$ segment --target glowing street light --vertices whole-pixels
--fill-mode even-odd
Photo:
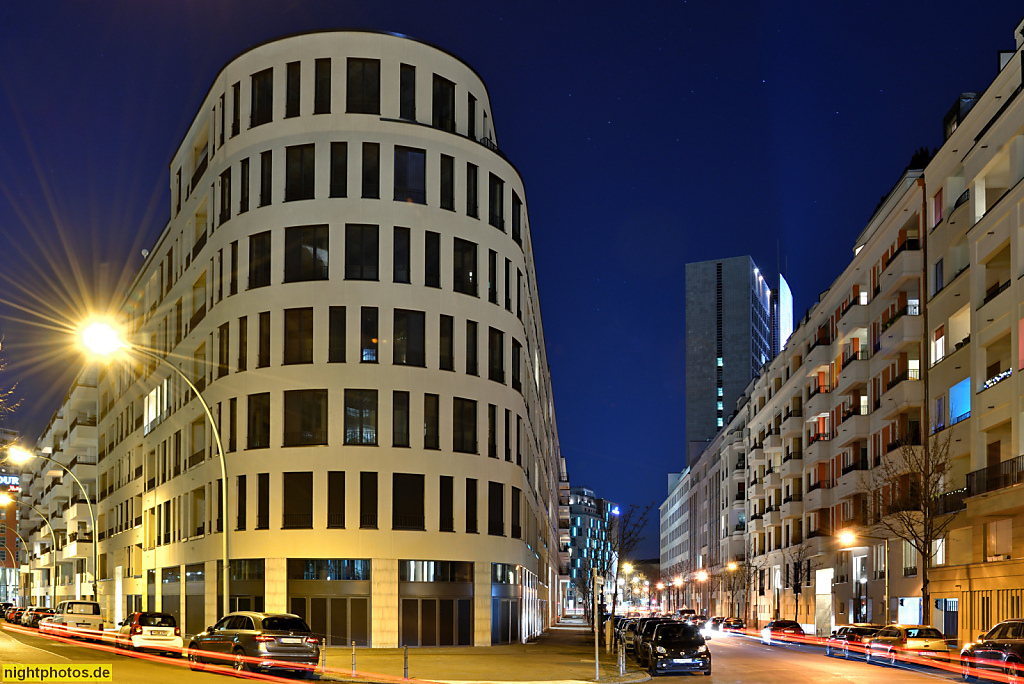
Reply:
[[[706,582],[709,577],[708,573],[704,570],[701,570],[697,572],[695,577],[697,581],[702,582]]]
[[[81,344],[88,353],[101,359],[108,358],[122,351],[138,354],[168,367],[182,379],[193,392],[202,406],[211,426],[219,457],[223,485],[221,489],[221,508],[223,523],[222,556],[223,588],[223,614],[230,614],[230,573],[228,535],[229,526],[228,521],[229,514],[228,495],[229,490],[224,451],[218,428],[210,407],[194,384],[181,369],[171,363],[167,359],[144,348],[125,341],[115,326],[105,320],[95,319],[83,326],[80,333]]]
[[[730,562],[727,567],[729,571],[733,571],[737,570],[738,566],[736,562]]]

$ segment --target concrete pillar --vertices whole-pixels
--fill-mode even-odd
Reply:
[[[474,567],[474,630],[473,646],[491,646],[491,564],[486,562],[475,562]]]
[[[984,215],[986,211],[986,199],[985,195],[986,189],[986,185],[985,178],[978,178],[973,181],[971,185],[970,203],[971,221],[972,226],[978,222]]]
[[[267,558],[265,562],[265,578],[264,582],[265,606],[265,612],[288,612],[287,579],[287,558]]]
[[[399,607],[398,598],[398,559],[373,558],[371,564],[371,646],[375,648],[397,648],[399,631],[398,626]]]
[[[218,561],[214,560],[209,560],[204,562],[204,605],[205,625],[214,625],[218,620]]]
[[[162,612],[162,568],[154,568],[155,574],[155,586],[154,605],[148,605],[147,608],[149,611]],[[148,584],[147,586],[147,603],[148,601]]]
[[[1024,178],[1024,135],[1016,135],[1010,139],[1008,145],[1009,161],[1010,187],[1012,187],[1018,182]]]

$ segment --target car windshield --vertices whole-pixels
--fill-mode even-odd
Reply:
[[[660,643],[674,643],[681,642],[701,644],[705,642],[697,629],[693,625],[680,624],[678,625],[666,625],[659,628],[656,635],[655,640]]]
[[[79,615],[100,615],[99,605],[95,603],[81,603],[75,602],[68,605],[67,613]]]
[[[909,628],[906,630],[907,638],[914,639],[943,639],[943,634],[934,628]]]
[[[139,616],[139,626],[162,627],[176,627],[176,622],[173,616],[169,615],[144,615]]]
[[[852,634],[862,636],[873,635],[879,631],[879,628],[863,627],[852,627],[847,630],[847,634]]]
[[[262,629],[267,631],[309,632],[310,628],[301,618],[285,616],[276,616],[274,617],[265,617],[262,621]]]

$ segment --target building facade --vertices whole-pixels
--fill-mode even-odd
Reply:
[[[570,593],[567,604],[573,613],[582,614],[585,609],[583,602],[592,600],[593,582],[592,578],[594,569],[605,581],[608,593],[614,585],[618,555],[614,536],[617,530],[618,507],[610,501],[597,497],[594,491],[585,487],[570,487],[568,500],[570,521],[569,536],[570,541],[569,562]]]
[[[100,370],[97,390],[99,599],[110,623],[140,607],[175,614],[187,633],[199,632],[221,614],[223,538],[228,535],[231,607],[302,614],[330,645],[486,645],[530,639],[558,617],[558,505],[561,458],[539,308],[525,189],[517,171],[498,146],[486,85],[468,65],[442,50],[404,37],[355,30],[292,35],[254,47],[229,62],[217,76],[170,164],[171,218],[117,310],[131,343],[143,351]],[[216,435],[194,391],[166,366],[177,366],[212,408]]]

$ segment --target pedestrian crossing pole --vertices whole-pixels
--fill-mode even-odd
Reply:
[[[595,641],[595,680],[600,680],[599,659],[599,650],[600,632],[601,630],[599,604],[600,590],[604,584],[604,578],[599,576],[597,568],[592,568],[593,580],[594,607],[593,614]]]

